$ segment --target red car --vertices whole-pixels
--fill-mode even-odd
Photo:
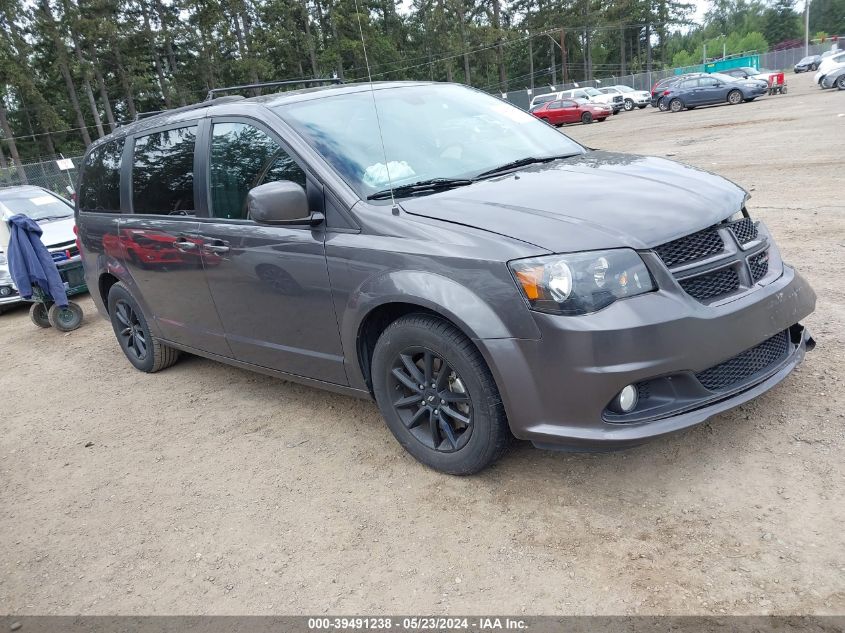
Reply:
[[[613,113],[612,107],[602,104],[565,99],[545,103],[532,111],[533,115],[556,126],[568,123],[581,122],[585,124],[591,123],[595,120],[603,121]]]

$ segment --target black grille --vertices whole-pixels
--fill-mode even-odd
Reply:
[[[710,227],[703,230],[664,244],[655,248],[656,253],[663,261],[667,267],[671,267],[721,252],[724,248],[724,244],[715,227]]]
[[[704,387],[712,391],[722,391],[740,383],[772,366],[786,357],[789,351],[789,342],[788,331],[783,331],[760,344],[720,364],[696,374],[696,377]]]
[[[729,227],[736,237],[740,244],[745,244],[757,238],[758,232],[756,224],[749,218],[744,218],[744,219],[731,223]]]
[[[679,283],[684,290],[692,297],[700,301],[704,301],[717,296],[727,294],[736,290],[739,288],[740,282],[736,271],[732,268],[726,268],[714,272],[705,274],[686,280],[680,280]]]
[[[756,255],[749,257],[748,261],[753,279],[755,282],[759,280],[768,273],[769,265],[769,256],[767,251],[765,251]]]

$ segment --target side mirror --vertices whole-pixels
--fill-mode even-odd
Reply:
[[[247,196],[248,217],[261,224],[276,225],[319,225],[324,219],[323,213],[310,213],[306,193],[300,185],[291,181],[282,180],[263,184],[250,190]]]

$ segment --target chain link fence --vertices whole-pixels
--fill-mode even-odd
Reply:
[[[619,76],[610,75],[591,80],[541,86],[535,85],[533,93],[530,88],[501,93],[502,98],[524,109],[528,109],[531,99],[535,96],[581,87],[589,87],[598,88],[619,85],[625,85],[637,90],[650,91],[653,85],[661,79],[677,74],[675,68],[664,69]],[[793,66],[805,56],[805,48],[801,46],[796,48],[766,52],[759,55],[761,67],[774,70],[791,70]],[[831,48],[831,43],[814,44],[809,47],[809,55],[819,55]]]
[[[82,162],[82,156],[72,157],[72,158],[24,164],[22,171],[13,166],[6,168],[0,168],[0,187],[28,184],[45,188],[65,197],[75,190],[78,170]],[[62,160],[69,162],[60,166]],[[62,166],[68,166],[68,169],[62,169]]]

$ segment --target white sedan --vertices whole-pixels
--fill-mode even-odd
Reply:
[[[605,94],[618,95],[622,96],[624,103],[624,110],[630,111],[637,107],[641,109],[649,105],[651,97],[650,92],[637,90],[624,85],[615,86],[600,88],[600,91]]]

